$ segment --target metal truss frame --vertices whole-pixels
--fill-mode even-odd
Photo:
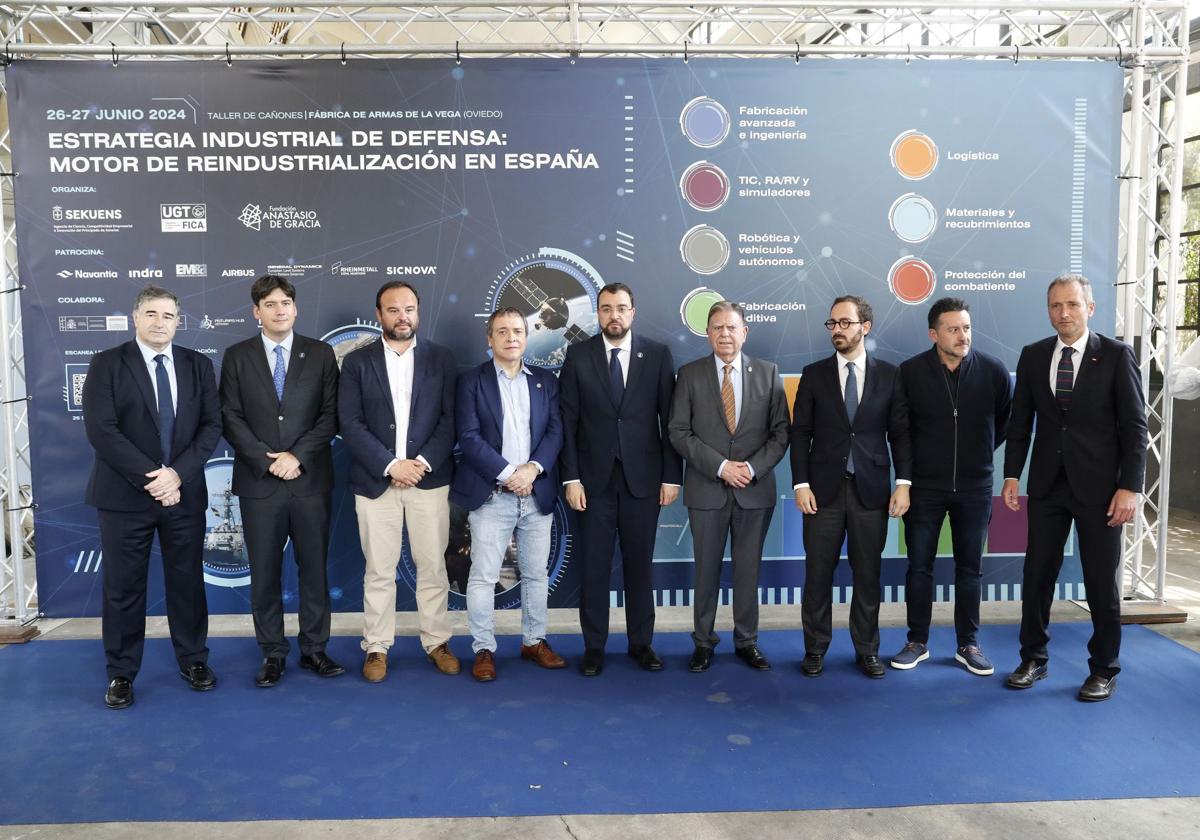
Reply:
[[[1,63],[49,57],[101,60],[219,59],[231,63],[237,58],[332,59],[399,57],[545,56],[575,58],[609,56],[750,56],[804,59],[811,56],[1051,60],[1114,60],[1124,67],[1128,111],[1122,133],[1120,246],[1115,278],[1122,291],[1115,333],[1136,344],[1151,423],[1148,483],[1135,522],[1124,530],[1124,587],[1126,598],[1162,602],[1165,588],[1172,395],[1152,388],[1151,371],[1168,368],[1173,361],[1178,279],[1182,271],[1183,110],[1188,62],[1188,8],[1183,0],[1011,0],[1002,4],[956,0],[897,0],[876,4],[803,0],[740,3],[687,0],[528,0],[506,4],[482,0],[410,0],[406,2],[313,0],[294,6],[218,3],[211,0],[91,0],[84,6],[0,0]],[[37,616],[29,480],[28,419],[17,283],[10,138],[6,123],[7,95],[1,84],[0,138],[0,398],[3,415],[0,486],[6,542],[0,566],[0,620],[27,621]],[[1155,298],[1155,282],[1164,283],[1165,297]]]

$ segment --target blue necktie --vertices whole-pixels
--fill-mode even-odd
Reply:
[[[169,465],[172,445],[175,416],[168,373],[165,365],[166,355],[159,354],[154,357],[156,362],[156,381],[158,408],[158,421],[161,451],[161,465]]]
[[[273,381],[279,404],[282,404],[286,371],[283,354],[283,350],[281,345],[276,345],[274,349],[275,357],[275,361],[273,375]]]
[[[624,389],[624,382],[619,357],[620,348],[615,348],[610,351],[611,357],[609,366],[611,394],[615,407],[620,408],[623,399]]]
[[[856,364],[847,364],[847,377],[845,389],[845,407],[848,419],[852,428],[855,418],[859,401],[856,374]],[[853,457],[853,442],[851,442],[851,448],[846,465],[846,472],[854,474]]]
[[[1063,348],[1061,357],[1057,369],[1055,395],[1061,410],[1067,411],[1070,407],[1073,385],[1074,372],[1072,358],[1074,348],[1068,346]]]

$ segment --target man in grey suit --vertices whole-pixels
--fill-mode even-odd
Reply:
[[[694,672],[707,671],[718,639],[714,627],[725,542],[731,536],[735,654],[757,670],[770,670],[770,664],[757,645],[758,617],[758,577],[763,545],[776,502],[774,468],[787,450],[789,420],[784,389],[775,364],[741,354],[748,332],[741,305],[724,300],[710,307],[706,330],[713,352],[679,369],[669,425],[670,444],[686,459],[683,498],[689,512],[695,561],[693,654],[688,669]]]

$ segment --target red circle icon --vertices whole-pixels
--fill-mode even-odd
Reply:
[[[680,181],[680,188],[684,197],[693,208],[706,212],[715,210],[724,204],[730,193],[730,182],[725,173],[717,165],[704,161],[699,161],[688,167],[683,174]]]
[[[933,269],[924,260],[911,256],[906,256],[897,261],[891,268],[888,275],[889,286],[894,295],[903,303],[916,305],[923,302],[931,296],[935,288],[935,275]]]

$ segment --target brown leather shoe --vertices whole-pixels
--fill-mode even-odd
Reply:
[[[385,652],[373,652],[368,653],[362,670],[363,676],[368,682],[375,683],[383,682],[387,674],[387,658]]]
[[[558,669],[566,667],[566,661],[552,650],[547,641],[543,640],[532,646],[522,646],[520,655],[522,659],[531,660],[543,668]]]
[[[443,643],[428,652],[427,656],[433,663],[441,673],[448,675],[456,675],[460,673],[461,667],[459,659],[450,651],[447,644]]]
[[[484,682],[491,681],[496,678],[496,671],[493,652],[485,649],[478,652],[472,669],[472,674],[477,681]]]

